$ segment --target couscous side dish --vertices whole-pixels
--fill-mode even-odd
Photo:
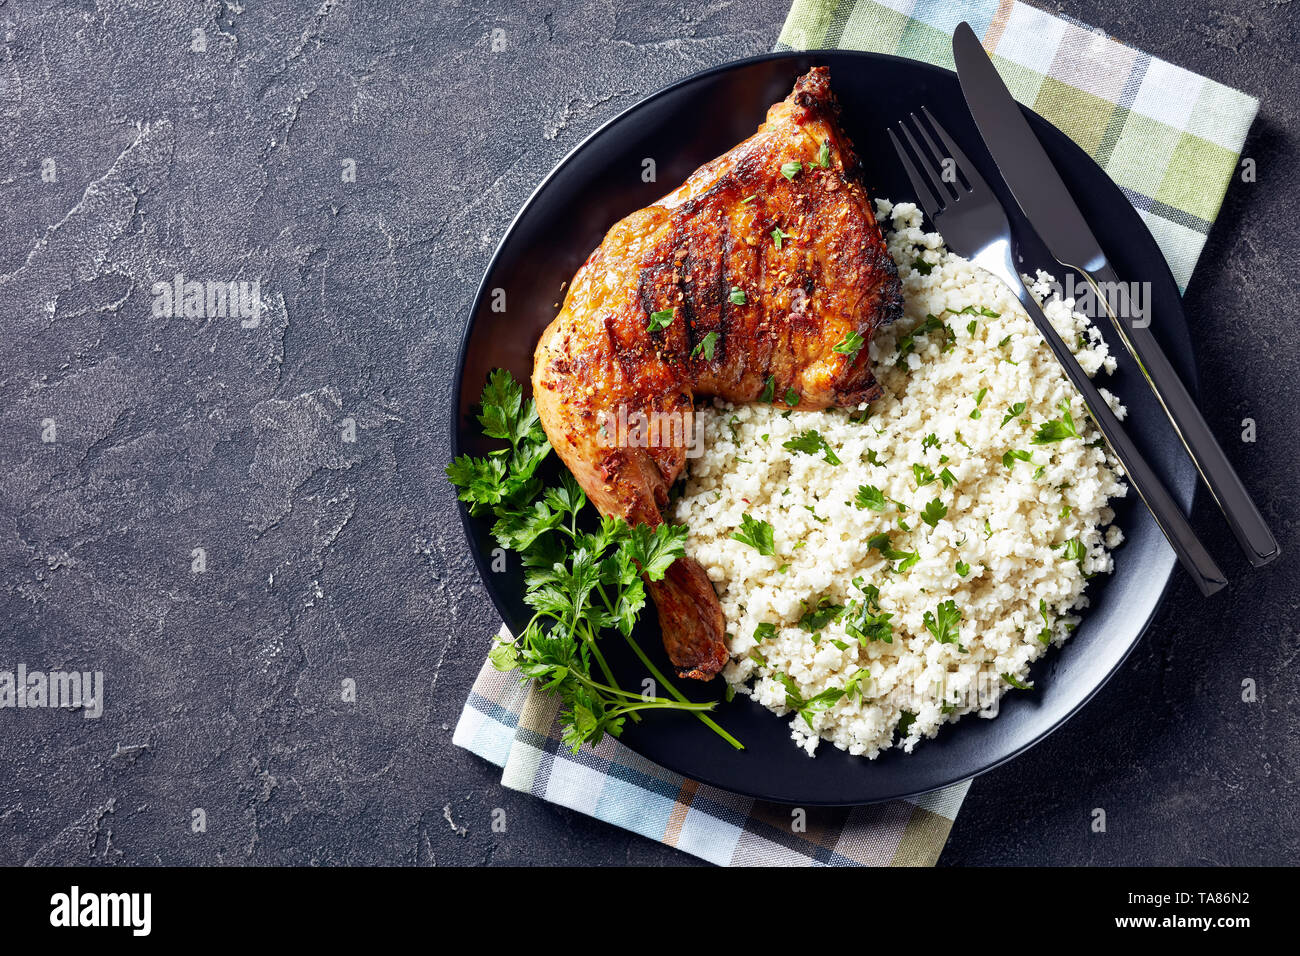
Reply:
[[[903,280],[904,318],[877,331],[868,348],[885,396],[857,408],[796,412],[762,403],[704,406],[703,454],[689,462],[686,486],[670,518],[690,528],[686,551],[701,563],[718,592],[727,623],[730,659],[722,674],[734,691],[790,718],[793,739],[812,755],[822,738],[854,754],[873,757],[894,745],[909,751],[947,723],[972,712],[993,716],[1002,693],[1030,690],[1029,665],[1068,637],[1086,603],[1087,578],[1112,570],[1111,550],[1123,539],[1108,502],[1126,493],[1120,470],[1034,326],[1005,286],[944,248],[941,236],[925,232],[915,205],[879,202],[878,214]],[[1115,366],[1099,333],[1066,301],[1053,297],[1050,277],[1040,273],[1033,285],[1049,318],[1090,376]]]

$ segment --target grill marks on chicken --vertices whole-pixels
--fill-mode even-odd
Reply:
[[[859,159],[835,120],[838,111],[824,67],[800,77],[789,97],[773,106],[757,134],[694,172],[680,188],[616,224],[575,275],[560,313],[543,334],[536,351],[532,384],[542,424],[554,448],[601,513],[653,526],[661,522],[669,487],[683,472],[686,448],[681,440],[645,447],[620,447],[612,441],[611,424],[622,413],[681,422],[677,437],[693,434],[694,399],[712,396],[738,403],[765,399],[800,410],[857,405],[880,397],[866,347],[875,329],[902,314],[902,289],[860,177]],[[658,608],[665,649],[683,676],[708,679],[728,660],[723,614],[703,568],[687,555],[648,588]],[[650,315],[672,311],[671,321],[651,322]],[[863,345],[853,353],[851,332]]]

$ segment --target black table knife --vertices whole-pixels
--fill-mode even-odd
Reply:
[[[1201,413],[1149,329],[1149,317],[1136,316],[1124,308],[1118,315],[1112,301],[1121,285],[1098,242],[973,30],[963,22],[954,33],[953,52],[961,87],[983,139],[1015,199],[1056,260],[1084,275],[1150,385],[1252,564],[1258,568],[1277,557],[1281,550],[1251,497],[1222,450]]]

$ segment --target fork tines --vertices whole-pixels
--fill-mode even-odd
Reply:
[[[892,143],[927,214],[932,219],[947,206],[960,200],[963,194],[978,191],[987,191],[988,187],[965,154],[936,119],[923,107],[921,111],[924,121],[914,113],[909,114],[911,124],[926,146],[923,150],[906,121],[900,122],[898,127],[911,149],[911,154],[903,147],[892,127],[887,130]],[[927,126],[933,129],[944,148],[940,149]],[[913,163],[912,154],[918,162]]]

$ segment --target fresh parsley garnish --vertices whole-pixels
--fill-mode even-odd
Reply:
[[[896,367],[903,368],[907,365],[906,356],[914,351],[916,338],[945,327],[940,317],[928,313],[923,321],[913,331],[901,339],[898,344],[899,355],[895,362]]]
[[[833,346],[833,351],[847,356],[851,363],[865,344],[865,339],[856,331],[850,330],[840,342]]]
[[[786,693],[786,707],[802,716],[810,729],[813,728],[812,716],[830,707],[844,696],[845,692],[842,688],[827,688],[812,698],[805,700],[794,681],[783,673],[776,673],[775,677],[784,686]]]
[[[1068,402],[1062,401],[1058,407],[1062,413],[1060,418],[1041,423],[1032,439],[1032,443],[1038,445],[1053,443],[1069,438],[1077,438],[1081,437],[1075,426],[1074,421],[1070,413]]]
[[[860,702],[863,696],[861,684],[865,681],[869,681],[870,677],[869,671],[864,668],[858,668],[850,677],[844,686],[843,690],[845,698],[852,699],[856,698]]]
[[[830,164],[830,150],[828,141],[823,140],[819,149],[816,164],[822,168],[829,168]]]
[[[980,407],[989,390],[986,386],[980,390],[975,399],[975,408],[969,413],[969,418],[974,419],[978,419],[982,417]]]
[[[790,238],[790,235],[786,233],[778,226],[772,230],[771,234],[775,248],[779,250],[781,249],[784,240]]]
[[[780,171],[783,176],[789,180],[793,180],[803,169],[802,163],[798,161],[790,161],[785,163],[780,167]]]
[[[547,486],[535,473],[551,449],[538,420],[535,404],[522,398],[522,386],[505,370],[494,370],[482,394],[480,421],[484,435],[509,445],[480,458],[462,455],[447,467],[447,474],[474,515],[495,517],[492,533],[501,546],[518,552],[524,569],[525,599],[535,615],[516,637],[497,642],[488,656],[498,670],[516,670],[561,700],[562,741],[575,751],[584,743],[597,744],[605,734],[619,736],[626,720],[649,708],[691,711],[738,749],[742,745],[703,713],[714,705],[689,703],[655,667],[649,665],[655,680],[676,698],[647,697],[619,688],[599,648],[600,638],[611,631],[619,633],[647,661],[631,634],[646,599],[645,581],[661,581],[670,566],[685,553],[686,528],[667,524],[630,526],[620,518],[602,517],[592,531],[584,530],[579,520],[588,499],[572,475],[563,471],[559,484]]]
[[[1002,459],[1002,464],[1008,468],[1012,468],[1017,461],[1032,462],[1032,453],[1023,450],[1015,449],[1010,449],[1003,454]]]
[[[671,324],[675,312],[671,308],[650,313],[647,327],[647,331],[653,332],[662,330]]]
[[[833,603],[829,597],[822,596],[815,605],[811,606],[803,601],[804,613],[799,620],[799,627],[808,633],[815,633],[840,617],[844,610],[844,606]]]
[[[759,397],[759,401],[767,403],[773,402],[775,393],[775,376],[770,374],[765,383],[764,388]]]
[[[940,644],[957,644],[959,649],[962,649],[959,642],[961,613],[954,601],[948,600],[938,605],[934,612],[926,611],[923,617],[923,623],[926,629]]]
[[[881,532],[868,539],[868,547],[880,552],[885,559],[891,561],[899,561],[898,565],[893,569],[895,573],[902,573],[919,562],[919,552],[904,552],[893,548],[889,533]]]
[[[942,502],[938,497],[930,501],[921,512],[921,517],[924,522],[932,528],[936,526],[939,520],[943,519],[948,512],[948,508]]]
[[[1047,610],[1047,606],[1045,600],[1040,598],[1038,604],[1038,611],[1040,616],[1044,623],[1044,626],[1037,636],[1040,642],[1045,645],[1049,645],[1051,641],[1051,622]]]
[[[855,498],[856,508],[877,511],[885,511],[888,505],[886,497],[881,490],[871,485],[860,485]]]
[[[1007,414],[1003,417],[1000,428],[1022,415],[1025,411],[1027,406],[1025,402],[1021,401],[1014,404],[1009,408]]]
[[[752,547],[764,556],[770,556],[774,554],[774,538],[772,525],[764,520],[756,520],[746,513],[741,520],[741,529],[731,534],[733,539]]]
[[[746,305],[747,299],[745,291],[739,287],[732,287],[729,293],[729,300],[732,305]]]
[[[816,430],[808,430],[782,444],[785,449],[810,455],[822,454],[824,460],[831,465],[840,465],[841,461],[825,438]]]
[[[713,331],[706,334],[702,340],[693,348],[689,356],[693,358],[701,354],[708,361],[712,361],[714,357],[716,345],[719,337],[719,332]]]
[[[861,602],[851,599],[846,609],[844,624],[846,633],[858,639],[859,643],[864,647],[874,640],[892,644],[892,613],[882,611],[879,602],[879,589],[874,585],[862,583],[861,579],[855,578],[853,583],[860,589],[864,597]]]

